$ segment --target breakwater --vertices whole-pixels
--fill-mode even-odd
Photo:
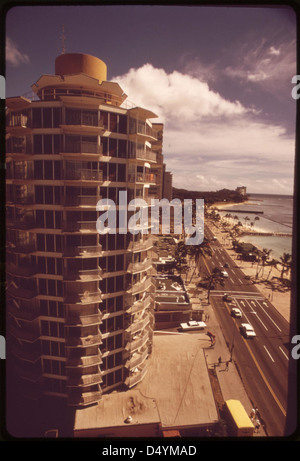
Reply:
[[[260,210],[259,211],[253,210],[243,210],[235,209],[230,209],[220,208],[222,209],[217,208],[217,211],[226,212],[236,213],[240,213],[249,214],[247,213],[254,214],[263,214],[264,212]]]

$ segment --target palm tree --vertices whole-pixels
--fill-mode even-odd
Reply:
[[[268,263],[268,259],[270,254],[272,250],[270,250],[263,248],[262,251],[261,259],[262,265],[262,274],[261,274],[263,277],[264,269],[265,265]]]
[[[176,266],[180,274],[181,274],[185,264],[186,264],[186,258],[188,250],[187,246],[183,241],[179,241],[176,247],[175,254],[176,262]]]
[[[194,270],[191,276],[191,280],[198,265],[201,260],[201,257],[205,257],[205,255],[207,255],[211,256],[212,252],[211,248],[209,244],[209,240],[205,237],[204,236],[203,242],[199,245],[190,245],[188,249],[188,254],[192,256],[194,259],[195,265]]]
[[[214,284],[215,283],[220,283],[223,287],[224,283],[224,278],[223,278],[221,269],[215,267],[209,276],[208,281],[208,287],[207,300],[209,301],[210,292],[212,287]]]
[[[281,265],[282,263],[281,279],[283,278],[284,272],[288,272],[290,270],[291,266],[292,258],[291,254],[287,253],[284,252],[282,256],[280,257]]]
[[[268,280],[270,276],[271,272],[274,267],[277,269],[277,265],[279,262],[278,260],[272,259],[269,261],[268,261],[267,265],[270,266],[270,270],[267,276],[266,280]]]

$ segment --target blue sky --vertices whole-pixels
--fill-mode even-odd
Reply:
[[[159,117],[152,122],[163,122],[165,126],[163,150],[167,167],[173,174],[173,186],[196,190],[216,190],[246,185],[249,192],[260,193],[291,194],[293,190],[296,103],[291,96],[292,85],[291,80],[296,73],[296,15],[290,7],[171,6],[129,5],[100,6],[28,6],[11,8],[6,14],[6,97],[31,93],[31,86],[43,74],[54,74],[54,60],[62,51],[62,27],[64,23],[66,52],[80,52],[97,56],[108,65],[108,80],[117,81],[133,103],[153,110]]]

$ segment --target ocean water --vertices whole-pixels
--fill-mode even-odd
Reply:
[[[285,236],[273,236],[245,235],[240,240],[251,243],[259,248],[271,249],[270,258],[278,259],[282,256],[284,252],[292,254],[293,211],[293,196],[279,195],[249,194],[249,202],[222,207],[231,211],[223,211],[219,210],[221,217],[228,213],[233,216],[237,215],[239,220],[250,229],[260,232],[272,232],[289,234]],[[249,211],[262,211],[264,214],[256,213],[249,213]],[[244,219],[246,216],[250,218],[249,222]],[[252,221],[253,225],[249,225]]]

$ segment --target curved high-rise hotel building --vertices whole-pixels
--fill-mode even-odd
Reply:
[[[107,67],[100,59],[84,54],[62,54],[55,60],[55,75],[42,75],[32,87],[35,96],[31,99],[20,96],[6,99],[7,114],[6,139],[6,281],[7,357],[22,391],[28,397],[37,399],[44,395],[55,396],[65,399],[67,404],[76,407],[85,406],[99,401],[103,393],[122,387],[129,388],[142,380],[147,370],[147,359],[151,351],[154,318],[153,313],[153,270],[150,252],[152,247],[151,232],[119,232],[118,221],[115,233],[97,233],[96,223],[100,213],[96,208],[99,200],[108,198],[118,204],[119,193],[126,191],[128,202],[135,198],[143,198],[147,204],[161,189],[162,158],[157,163],[157,151],[161,154],[162,126],[149,121],[157,116],[148,109],[126,105],[126,96],[118,84],[106,80]],[[128,219],[134,212],[128,210]]]

